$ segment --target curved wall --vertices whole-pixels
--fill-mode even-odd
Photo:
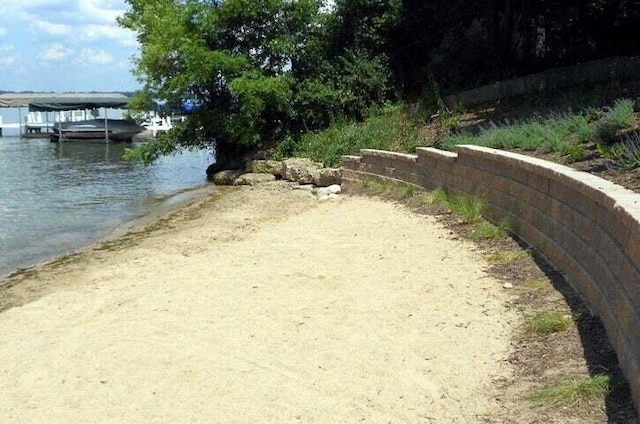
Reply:
[[[458,146],[456,154],[429,148],[418,148],[415,155],[363,149],[360,156],[344,156],[343,180],[345,184],[372,176],[396,179],[430,189],[441,187],[451,193],[482,196],[488,202],[487,218],[494,221],[507,217],[513,224],[517,235],[541,253],[564,274],[569,282],[585,299],[593,312],[601,318],[618,356],[620,364],[631,386],[636,406],[640,406],[640,195],[598,177],[560,165],[522,155],[475,146]]]

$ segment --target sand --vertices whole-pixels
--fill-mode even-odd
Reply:
[[[510,376],[507,358],[517,315],[508,309],[504,289],[482,270],[487,265],[469,243],[453,239],[433,218],[415,215],[398,205],[367,198],[345,197],[336,202],[317,202],[310,193],[292,189],[288,183],[278,183],[238,189],[185,208],[146,231],[134,235],[107,249],[92,249],[64,263],[22,276],[12,288],[1,291],[5,304],[19,304],[0,313],[0,423],[462,423],[499,422],[505,412],[497,397],[496,381]]]

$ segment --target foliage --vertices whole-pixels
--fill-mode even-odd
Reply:
[[[408,117],[402,105],[384,107],[382,111],[366,119],[361,123],[354,123],[348,124],[342,123],[334,125],[322,132],[304,134],[301,138],[295,151],[296,155],[309,157],[328,166],[336,166],[340,164],[342,155],[355,154],[364,148],[394,151],[413,151],[419,141],[419,135],[420,121],[415,121]]]
[[[621,142],[610,145],[598,144],[598,150],[599,152],[613,167],[626,170],[636,169],[640,167],[640,134],[635,130],[633,133],[625,135],[625,139]]]
[[[567,316],[554,311],[540,311],[533,317],[526,322],[523,327],[523,332],[526,334],[548,334],[563,331],[569,328],[573,325],[573,320],[571,316]]]
[[[512,230],[512,224],[508,220],[504,220],[496,224],[493,224],[488,221],[482,220],[475,225],[469,237],[473,240],[486,240],[503,238],[507,236]]]
[[[529,397],[530,400],[537,403],[568,406],[572,406],[584,404],[592,400],[604,397],[611,389],[611,379],[610,375],[598,374],[589,378],[581,379],[576,379],[572,378],[551,386],[541,389]]]
[[[227,163],[259,149],[270,148],[286,140],[284,151],[308,144],[301,134],[337,124],[347,128],[350,121],[362,122],[374,107],[402,98],[421,101],[429,113],[445,109],[440,98],[444,92],[609,55],[639,53],[640,13],[637,0],[513,2],[450,0],[446,2],[426,2],[418,0],[267,0],[127,0],[130,9],[118,20],[122,26],[136,32],[141,48],[135,71],[144,88],[131,103],[135,110],[150,110],[150,99],[164,101],[170,109],[179,108],[188,100],[198,109],[167,138],[146,145],[138,156],[148,161],[173,149],[204,146],[215,148],[218,162]],[[477,141],[495,147],[539,148],[577,160],[585,154],[581,143],[594,138],[594,130],[606,140],[629,117],[629,101],[623,101],[601,115],[603,125],[595,126],[589,115],[579,114],[543,122],[536,120],[520,124],[515,133],[489,127]],[[345,139],[328,156],[329,163],[358,143]],[[442,115],[447,128],[456,131],[456,115]],[[446,140],[449,147],[465,140]]]
[[[609,143],[616,138],[615,137],[620,130],[630,127],[633,121],[634,101],[629,99],[616,100],[613,107],[609,107],[605,108],[603,119],[599,124],[597,129],[597,133],[601,143]]]
[[[557,114],[544,118],[538,117],[527,121],[499,126],[493,123],[486,127],[481,129],[477,135],[469,134],[451,134],[445,137],[439,146],[445,149],[452,150],[457,144],[470,144],[502,149],[513,149],[517,148],[529,151],[538,150],[566,157],[570,161],[578,161],[584,157],[586,149],[585,144],[602,138],[603,132],[616,133],[621,129],[629,127],[633,121],[633,100],[617,100],[613,107],[608,107],[601,111],[587,109],[579,113]],[[610,149],[604,148],[602,152],[611,150],[610,155],[620,154],[626,156],[620,148]]]
[[[490,255],[487,257],[487,261],[491,264],[498,265],[510,264],[516,262],[529,256],[529,252],[524,250],[518,249],[516,250],[512,250],[500,251]]]
[[[136,32],[141,45],[141,55],[136,60],[136,73],[145,86],[140,96],[165,100],[170,107],[180,107],[186,100],[197,104],[197,111],[189,116],[189,120],[170,135],[172,141],[162,140],[147,145],[139,156],[147,161],[167,152],[171,143],[177,148],[195,146],[215,146],[219,162],[229,155],[238,155],[282,138],[285,131],[282,124],[291,116],[292,80],[284,70],[296,60],[307,33],[306,28],[313,24],[320,5],[317,0],[273,0],[262,2],[243,0],[208,1],[186,0],[127,0],[131,8],[119,21],[122,26]]]

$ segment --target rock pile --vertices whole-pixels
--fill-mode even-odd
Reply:
[[[254,185],[273,181],[280,179],[292,182],[297,182],[300,186],[294,186],[295,189],[307,190],[314,194],[321,201],[337,199],[341,189],[341,170],[334,168],[326,168],[321,164],[305,158],[291,158],[282,161],[266,160],[252,160],[247,163],[244,170],[227,170],[216,173],[213,177],[214,183],[218,185]]]

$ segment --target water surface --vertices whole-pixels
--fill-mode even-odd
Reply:
[[[125,148],[132,145],[78,142],[52,143],[45,139],[29,140],[16,137],[0,137],[0,277],[23,267],[47,260],[64,253],[88,245],[105,236],[122,223],[148,213],[164,198],[207,183],[204,169],[214,160],[207,151],[191,151],[161,159],[152,166],[125,163],[122,158]]]

